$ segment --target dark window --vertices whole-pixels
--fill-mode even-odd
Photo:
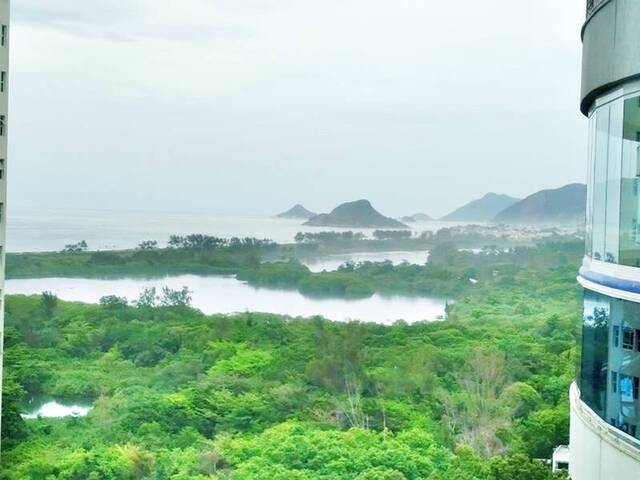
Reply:
[[[5,135],[6,127],[6,116],[4,115],[0,115],[0,136],[4,136]]]
[[[613,329],[613,343],[614,347],[619,347],[620,327],[618,326],[614,326]]]
[[[7,42],[7,35],[8,29],[7,25],[3,25],[1,26],[0,39],[0,44],[1,46],[5,46]]]
[[[611,342],[611,336],[609,320],[610,310],[610,298],[585,290],[583,328],[583,344],[580,374],[580,385],[582,400],[600,416],[604,417],[606,410],[606,398],[610,388],[610,381],[608,365],[609,349]]]
[[[637,377],[633,377],[633,398],[634,400],[638,400],[639,396],[640,384],[640,379]]]
[[[566,462],[557,462],[556,466],[558,470],[568,470],[569,468],[569,464]]]
[[[5,163],[5,159],[0,159],[0,179],[1,181],[4,177]]]
[[[635,330],[629,327],[623,327],[623,340],[622,345],[624,349],[630,350],[634,350],[635,344]]]
[[[5,92],[6,88],[6,85],[7,75],[6,71],[2,71],[1,73],[0,71],[0,92]]]
[[[611,389],[612,393],[617,393],[618,377],[618,376],[617,372],[613,372],[612,370],[611,375]]]

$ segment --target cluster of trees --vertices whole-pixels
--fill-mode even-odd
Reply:
[[[236,249],[259,249],[265,247],[270,247],[275,244],[269,239],[258,239],[249,237],[243,238],[234,237],[229,239],[213,236],[201,234],[192,234],[187,236],[171,235],[168,242],[168,247],[176,249],[201,250],[207,250],[223,248]]]
[[[261,257],[276,250],[278,246],[269,240],[263,240],[251,238],[235,238],[227,239],[197,234],[184,237],[172,236],[169,243],[169,248],[159,248],[156,241],[144,241],[134,250],[112,251],[88,251],[75,249],[60,253],[56,252],[15,254],[8,254],[6,272],[8,278],[30,278],[50,276],[77,276],[81,277],[135,275],[162,275],[187,273],[200,274],[233,274],[242,268],[259,262]]]
[[[412,236],[412,230],[375,230],[373,233],[373,237],[379,240],[393,240],[410,239]]]
[[[360,232],[346,231],[342,232],[330,231],[325,231],[323,232],[298,232],[294,238],[297,243],[327,243],[346,242],[361,241],[366,239],[366,235]]]
[[[138,249],[146,251],[150,250],[154,250],[158,248],[158,242],[155,240],[148,240],[142,242],[138,245]]]
[[[105,297],[99,306],[65,303],[48,294],[37,297],[9,296],[6,305],[6,341],[2,473],[6,479],[192,479],[419,480],[552,480],[549,468],[533,459],[549,457],[555,445],[568,442],[568,386],[574,377],[577,358],[577,299],[571,248],[551,245],[494,255],[476,255],[447,248],[435,253],[435,265],[452,256],[456,269],[475,268],[488,278],[450,305],[448,322],[385,325],[331,322],[321,318],[293,319],[268,314],[206,315],[187,307],[188,290],[176,293],[183,301],[166,308],[163,293],[149,291],[132,307],[119,297]],[[85,418],[23,420],[19,413],[26,399],[41,395],[57,398],[84,398],[95,407]]]
[[[155,287],[145,288],[140,294],[137,300],[130,302],[127,298],[114,295],[102,296],[99,301],[99,304],[112,309],[121,308],[131,305],[141,308],[149,308],[158,306],[167,307],[189,307],[192,301],[191,290],[186,286],[176,290],[164,286],[159,293]],[[46,293],[46,291],[43,295],[43,300]]]
[[[79,242],[74,244],[67,244],[62,251],[62,253],[78,253],[83,252],[88,250],[88,245],[86,241],[83,240]]]

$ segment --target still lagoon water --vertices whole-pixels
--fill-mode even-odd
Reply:
[[[115,295],[135,300],[145,288],[153,287],[160,289],[165,286],[176,290],[186,285],[192,292],[192,305],[206,314],[229,314],[248,311],[273,313],[295,317],[308,317],[319,315],[331,320],[340,321],[358,320],[373,323],[390,324],[397,320],[403,320],[409,323],[444,319],[446,299],[404,296],[387,296],[376,294],[369,298],[363,299],[309,298],[296,291],[258,288],[251,286],[232,277],[183,275],[151,279],[134,278],[114,279],[49,278],[8,280],[6,284],[6,294],[36,295],[49,290],[64,300],[98,304],[100,298],[107,295]]]
[[[390,261],[393,265],[398,265],[405,262],[410,264],[423,265],[428,262],[428,251],[402,251],[380,252],[361,252],[341,254],[333,254],[305,260],[303,262],[312,272],[335,271],[342,265],[348,262],[379,262]]]

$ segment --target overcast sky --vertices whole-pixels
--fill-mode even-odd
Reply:
[[[10,105],[10,200],[14,206],[71,206],[243,214],[273,214],[299,202],[316,211],[325,211],[344,201],[367,197],[385,214],[399,215],[423,211],[438,216],[489,191],[524,196],[537,190],[585,180],[586,124],[579,112],[580,52],[579,29],[584,18],[585,0],[106,0],[13,0]]]

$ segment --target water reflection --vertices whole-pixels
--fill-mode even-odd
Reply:
[[[45,403],[41,403],[38,407],[31,410],[30,413],[24,414],[21,416],[25,419],[50,418],[80,417],[84,417],[91,411],[93,407],[84,405],[79,405],[75,404],[71,405],[65,405],[56,401],[49,401]]]
[[[142,290],[150,287],[179,289],[186,285],[192,290],[193,306],[207,314],[219,313],[226,314],[248,311],[273,313],[298,317],[307,317],[318,315],[337,321],[359,320],[365,322],[390,324],[397,320],[403,320],[409,323],[425,320],[437,320],[445,317],[445,299],[420,297],[375,295],[365,299],[308,298],[296,291],[256,288],[239,281],[232,277],[184,275],[153,279],[128,278],[122,279],[100,279],[54,278],[10,280],[6,282],[6,293],[32,295],[48,290],[54,293],[64,300],[98,304],[100,298],[107,295],[117,295],[132,300],[137,298]]]
[[[306,260],[302,262],[313,272],[335,271],[342,265],[348,262],[358,263],[363,262],[380,262],[389,261],[396,265],[406,262],[407,263],[417,265],[424,265],[428,260],[429,255],[427,251],[397,251],[395,252],[372,252],[333,254]]]

